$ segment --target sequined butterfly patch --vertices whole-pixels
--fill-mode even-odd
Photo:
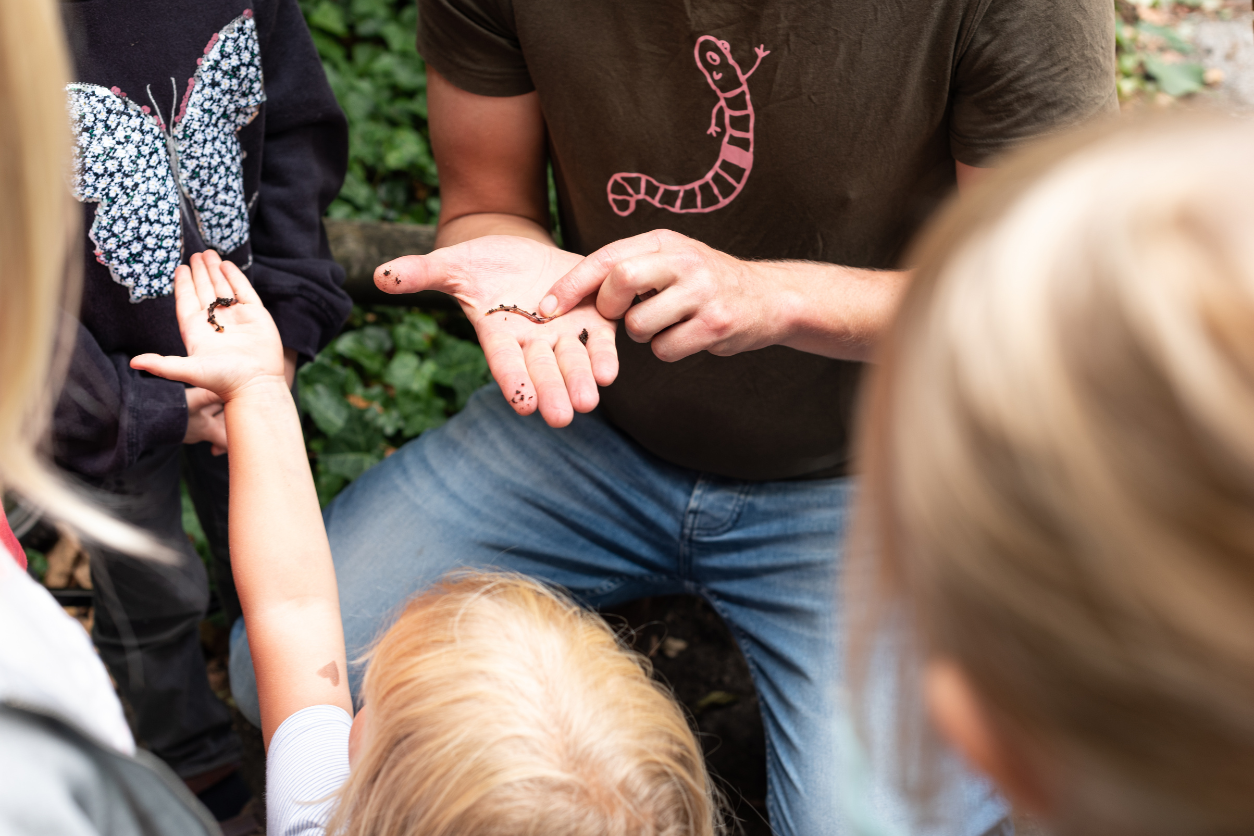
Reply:
[[[194,76],[189,79],[177,113],[166,124],[150,88],[146,93],[151,106],[139,103],[119,89],[76,83],[66,86],[75,138],[74,196],[80,201],[98,203],[90,234],[97,259],[108,268],[114,280],[129,289],[131,303],[170,294],[174,272],[181,260],[185,224],[193,224],[203,243],[226,255],[249,240],[249,218],[243,190],[242,155],[237,132],[255,118],[265,100],[259,46],[251,9],[247,10],[210,39]]]

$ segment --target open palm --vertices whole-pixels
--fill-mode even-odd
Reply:
[[[534,313],[549,288],[583,259],[579,256],[520,236],[486,236],[421,255],[406,256],[379,266],[373,275],[377,286],[390,293],[409,293],[425,290],[439,290],[455,297],[475,328],[492,373],[503,394],[521,415],[539,410],[547,423],[556,428],[570,423],[574,412],[589,412],[599,403],[598,385],[608,386],[618,374],[618,362],[615,341],[616,323],[598,314],[593,296],[550,322],[537,323],[515,312],[487,313],[502,304]]]
[[[227,402],[257,380],[273,377],[284,379],[285,370],[282,343],[274,322],[245,276],[231,262],[223,262],[216,253],[210,251],[190,257],[190,266],[180,266],[175,273],[174,289],[179,327],[187,352],[186,358],[146,354],[132,359],[131,367],[209,390]],[[208,321],[211,305],[218,299],[232,299],[236,302],[228,307],[217,307],[212,313],[221,331]]]

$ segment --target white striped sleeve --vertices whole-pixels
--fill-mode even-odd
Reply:
[[[348,746],[351,718],[342,708],[330,705],[316,705],[300,710],[287,718],[273,736],[267,756],[266,792],[267,836],[321,836],[335,808],[335,799],[328,799],[349,777]]]

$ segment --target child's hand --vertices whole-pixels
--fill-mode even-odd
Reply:
[[[174,282],[177,317],[188,357],[177,357],[146,354],[132,358],[131,367],[209,390],[227,403],[258,382],[276,381],[286,389],[283,347],[276,327],[250,283],[233,263],[224,262],[213,250],[191,256],[190,265],[177,267]],[[222,330],[218,330],[208,321],[210,304],[219,298],[236,300],[230,307],[216,307],[213,315]]]
[[[206,441],[211,442],[211,455],[218,456],[227,452],[227,439],[224,414],[225,410],[222,401],[218,396],[206,389],[192,387],[185,390],[188,413],[188,426],[183,443],[194,444]]]

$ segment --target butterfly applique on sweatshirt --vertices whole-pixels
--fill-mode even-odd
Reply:
[[[211,38],[192,78],[188,80],[178,111],[166,123],[151,89],[145,91],[146,104],[116,88],[72,82],[67,88],[75,139],[74,195],[80,201],[98,203],[90,234],[97,260],[108,268],[114,280],[129,289],[131,303],[170,294],[174,272],[181,261],[184,241],[203,244],[225,255],[249,241],[249,215],[243,188],[242,154],[237,132],[256,117],[265,98],[256,25],[249,9]]]

